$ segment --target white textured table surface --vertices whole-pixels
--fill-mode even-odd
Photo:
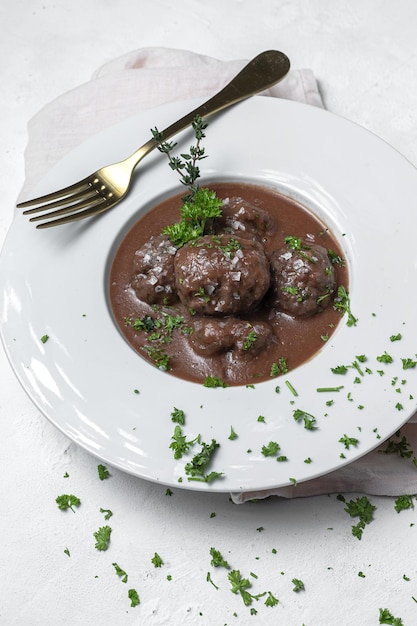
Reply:
[[[96,460],[65,438],[38,413],[15,379],[4,353],[0,350],[0,624],[22,626],[143,624],[152,626],[276,624],[292,626],[372,626],[380,623],[380,609],[386,608],[406,626],[417,625],[417,510],[394,511],[395,498],[370,497],[377,511],[359,542],[351,533],[352,521],[335,495],[288,501],[276,499],[238,506],[231,504],[227,495],[207,495],[177,490],[167,497],[165,488],[112,470],[110,479],[99,481]],[[0,154],[1,188],[0,239],[2,243],[13,216],[13,207],[24,177],[23,155],[27,120],[50,100],[88,80],[98,66],[133,49],[148,46],[178,47],[226,59],[249,58],[264,49],[277,48],[289,54],[293,68],[311,68],[316,75],[327,108],[360,124],[382,137],[417,166],[417,5],[415,1],[343,0],[182,0],[176,3],[166,0],[120,0],[117,4],[95,0],[4,0],[0,6],[1,137]],[[265,596],[248,608],[231,590],[226,569],[211,567],[209,549],[218,548],[231,565],[251,580],[253,594],[269,590],[280,601],[276,607],[265,606]],[[95,550],[93,532],[105,523],[100,508],[111,509],[112,542],[106,552]],[[55,499],[59,493],[74,493],[83,501],[75,514],[58,510]],[[132,587],[139,593],[140,605],[132,608],[127,594]],[[127,585],[115,574],[114,562],[129,574]],[[157,551],[165,563],[159,569],[150,561]],[[295,593],[293,578],[302,580],[306,589]],[[217,588],[206,579],[208,571]]]

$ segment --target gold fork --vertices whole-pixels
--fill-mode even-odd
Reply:
[[[34,215],[29,220],[35,222],[47,219],[47,221],[37,224],[37,228],[45,228],[97,215],[109,209],[122,200],[128,192],[131,182],[133,171],[142,159],[161,143],[153,137],[124,161],[103,167],[84,179],[61,190],[30,200],[19,203],[16,207],[27,209],[22,213]],[[290,66],[289,58],[281,52],[272,50],[263,52],[250,61],[226,86],[210,99],[165,129],[162,133],[163,142],[191,125],[197,115],[207,117],[268,88],[281,80],[288,73]]]

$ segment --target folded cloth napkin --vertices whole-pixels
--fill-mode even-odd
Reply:
[[[156,47],[139,49],[109,62],[96,71],[91,81],[59,97],[47,105],[31,119],[28,125],[28,142],[25,154],[25,180],[19,199],[28,198],[37,182],[68,152],[94,134],[139,111],[177,100],[196,98],[204,100],[220,89],[246,64],[245,60],[224,61],[182,50]],[[391,440],[358,460],[327,475],[287,487],[253,492],[232,493],[231,498],[236,504],[273,495],[288,498],[340,492],[356,492],[392,496],[417,493],[417,413]],[[322,108],[323,104],[314,74],[308,69],[292,70],[282,82],[266,91],[261,95],[291,99]]]

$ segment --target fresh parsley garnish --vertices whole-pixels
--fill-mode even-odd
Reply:
[[[342,315],[347,314],[347,326],[355,326],[357,322],[357,318],[352,314],[350,303],[350,297],[343,285],[339,285],[336,298],[334,300],[333,306],[335,310],[339,311]]]
[[[208,125],[200,116],[196,116],[192,125],[196,139],[196,143],[190,147],[189,153],[183,153],[179,156],[173,156],[172,152],[177,143],[172,142],[164,142],[162,134],[156,128],[152,131],[154,138],[159,144],[158,149],[168,156],[170,168],[180,174],[180,182],[189,188],[183,199],[183,203],[180,209],[180,221],[164,228],[162,232],[169,237],[174,246],[179,248],[189,242],[197,239],[205,234],[206,225],[209,220],[220,217],[222,213],[221,210],[222,200],[218,198],[215,192],[206,188],[200,188],[196,182],[200,175],[200,169],[196,163],[206,157],[204,148],[200,144],[205,135],[204,131]]]
[[[184,425],[185,423],[185,414],[183,410],[179,409],[178,409],[174,407],[174,409],[171,414],[171,421],[180,425]]]
[[[163,561],[159,554],[156,552],[155,552],[153,557],[152,557],[151,561],[155,568],[159,568],[163,565]]]
[[[228,563],[223,557],[220,552],[213,547],[211,547],[210,550],[211,561],[211,565],[214,567],[223,567],[227,569],[230,569],[230,565]]]
[[[186,464],[185,469],[189,481],[211,482],[216,479],[221,477],[224,473],[212,471],[208,473],[206,471],[207,467],[210,463],[215,450],[220,446],[213,438],[210,444],[201,443],[201,450],[194,456],[190,462]]]
[[[107,479],[110,475],[109,471],[107,469],[103,464],[99,464],[97,468],[100,480],[103,480]]]
[[[140,601],[139,596],[136,590],[134,589],[129,589],[128,592],[128,597],[131,601],[131,607],[135,607],[140,604]]]
[[[376,359],[378,362],[385,363],[392,363],[393,361],[393,357],[390,355],[389,355],[385,350],[383,354],[376,357]]]
[[[396,498],[394,508],[397,513],[400,513],[400,511],[409,509],[414,507],[412,496],[408,495],[402,495]]]
[[[271,441],[266,445],[262,446],[261,453],[266,457],[272,456],[276,456],[278,453],[280,449],[280,445],[276,442],[275,441]]]
[[[345,448],[348,449],[352,446],[357,447],[359,440],[356,438],[347,436],[345,433],[339,440],[340,443],[343,443]]]
[[[397,618],[393,616],[391,612],[386,608],[382,609],[381,607],[379,610],[379,624],[385,624],[393,626],[403,626],[403,623],[401,618]]]
[[[304,423],[304,428],[308,430],[317,430],[318,428],[316,422],[316,418],[312,415],[300,409],[295,409],[293,413],[294,420],[298,422],[298,421],[302,420]]]
[[[103,513],[104,513],[104,519],[107,520],[111,518],[113,514],[111,510],[110,509],[106,509],[100,508],[100,512]]]
[[[187,440],[187,436],[183,434],[182,430],[180,425],[176,425],[174,429],[174,433],[171,439],[172,439],[171,443],[169,447],[174,451],[174,458],[177,460],[182,458],[196,442],[200,442],[200,435],[191,440]]]
[[[344,496],[340,495],[337,498],[346,504],[345,511],[352,517],[358,517],[359,519],[358,523],[352,527],[352,534],[360,540],[364,529],[366,525],[370,524],[373,519],[373,513],[376,508],[368,499],[366,496],[359,497],[354,500],[353,499],[346,503]]]
[[[305,586],[302,580],[295,578],[292,579],[293,586],[294,584],[293,591],[297,593],[300,591],[305,590]]]
[[[227,383],[226,383],[220,378],[216,376],[209,376],[211,375],[207,376],[204,382],[204,387],[213,388],[221,387],[224,388],[228,387]]]
[[[112,564],[115,569],[117,576],[119,576],[120,577],[122,582],[125,583],[127,583],[128,578],[128,574],[122,569],[121,569],[117,563],[114,563]]]
[[[95,548],[100,551],[104,551],[108,549],[108,546],[110,541],[110,537],[112,530],[107,524],[106,526],[100,527],[97,531],[93,533],[94,538],[96,539]]]
[[[80,499],[74,495],[62,494],[55,499],[59,509],[64,510],[68,508],[75,512],[74,506],[78,507],[80,504]]]

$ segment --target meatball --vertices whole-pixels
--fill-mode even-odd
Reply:
[[[266,322],[257,322],[251,323],[235,318],[220,319],[203,317],[195,321],[193,325],[193,333],[189,336],[190,343],[195,352],[203,356],[212,356],[231,350],[234,356],[239,355],[240,358],[250,359],[258,355],[269,346],[274,339],[271,327]]]
[[[231,197],[224,200],[222,206],[222,216],[216,220],[216,231],[232,233],[240,237],[249,239],[256,238],[260,240],[267,234],[273,233],[275,229],[275,225],[269,213],[240,197]]]
[[[133,271],[131,279],[131,286],[139,299],[149,304],[156,304],[169,305],[174,303],[179,299],[175,290],[174,267],[174,258],[177,251],[176,247],[172,245],[168,237],[161,235],[151,236],[151,237],[140,249],[136,250],[133,263]]]
[[[273,252],[270,258],[272,281],[271,291],[272,295],[272,306],[294,317],[305,317],[319,312],[328,306],[337,287],[337,279],[336,272],[325,248],[317,244],[306,244],[302,243],[299,249],[293,249],[289,246]]]
[[[206,315],[227,315],[243,313],[253,310],[260,304],[270,285],[270,272],[269,263],[262,246],[257,242],[222,234],[218,236],[206,235],[194,242],[184,245],[177,253],[174,259],[176,286],[180,301],[196,313]]]

